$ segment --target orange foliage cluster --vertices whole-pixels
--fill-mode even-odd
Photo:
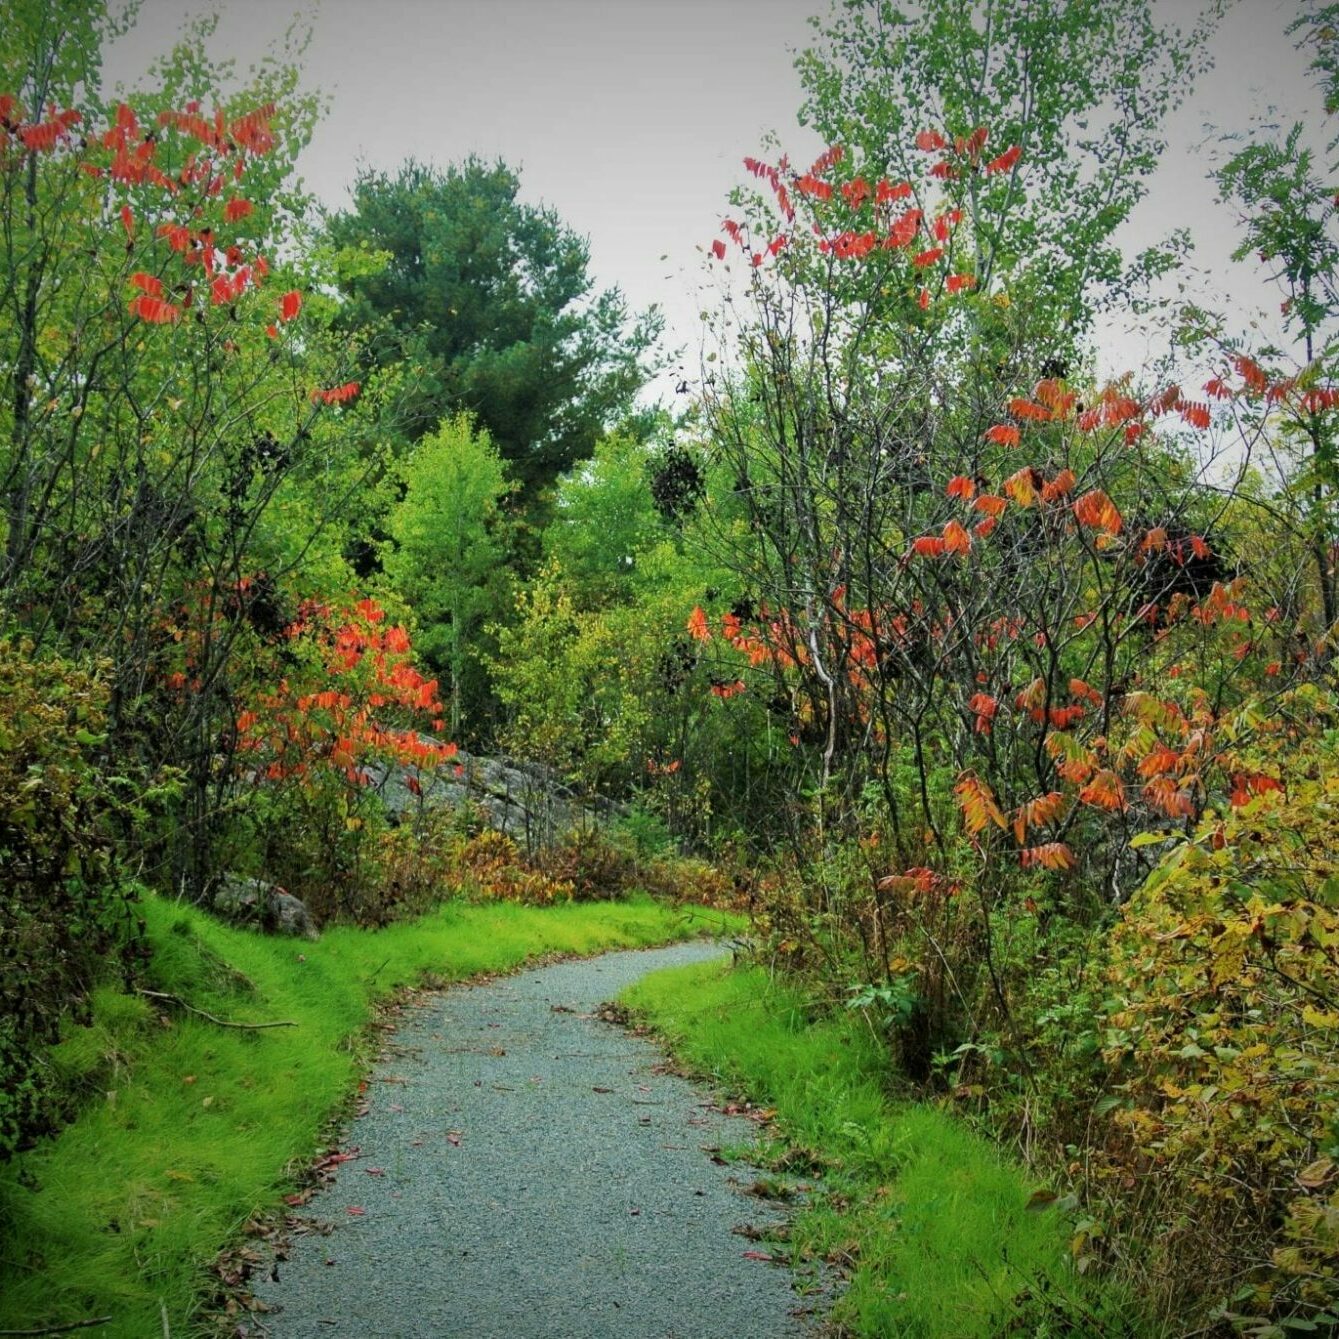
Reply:
[[[313,768],[335,769],[354,785],[367,782],[366,763],[385,759],[418,769],[438,767],[456,755],[456,745],[427,740],[412,726],[388,723],[423,716],[433,732],[444,729],[437,681],[425,679],[413,662],[412,645],[403,626],[385,626],[385,613],[374,600],[364,599],[340,613],[309,601],[288,630],[289,641],[302,644],[314,651],[314,683],[298,684],[291,675],[260,695],[236,720],[239,751],[256,759],[256,776],[272,780],[306,777]],[[411,791],[420,788],[416,775],[408,779]]]

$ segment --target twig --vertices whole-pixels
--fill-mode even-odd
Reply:
[[[173,994],[141,988],[137,988],[136,993],[149,998],[167,1001],[222,1027],[250,1030],[298,1026],[298,1022],[286,1020],[252,1023],[225,1020],[189,1004]],[[0,1330],[0,1335],[7,1333]]]
[[[38,1336],[64,1333],[79,1329],[88,1328],[105,1324],[111,1321],[111,1315],[86,1319],[64,1324],[30,1329],[10,1329],[0,1330],[0,1336]]]

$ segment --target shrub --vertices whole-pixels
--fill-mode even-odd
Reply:
[[[135,940],[129,885],[120,877],[111,848],[112,825],[134,817],[93,762],[104,724],[107,690],[99,676],[60,660],[34,660],[31,644],[0,641],[0,866],[5,872],[0,888],[0,1159],[51,1124],[46,1098],[49,1078],[40,1058],[43,1048],[57,1038],[60,1020],[68,1008],[80,1009],[109,959],[132,950]]]
[[[1268,790],[1207,821],[1167,856],[1132,901],[1111,939],[1108,978],[1111,993],[1105,1054],[1118,1084],[1095,1169],[1113,1208],[1153,1243],[1148,1260],[1170,1306],[1192,1298],[1221,1299],[1241,1323],[1254,1316],[1256,1333],[1274,1332],[1271,1323],[1285,1318],[1304,1330],[1339,1324],[1339,773],[1333,735],[1298,746],[1285,771],[1286,790]]]

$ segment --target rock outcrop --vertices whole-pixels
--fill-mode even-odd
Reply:
[[[618,814],[618,806],[599,798],[592,804],[581,801],[554,770],[543,765],[501,757],[476,756],[461,752],[450,762],[433,771],[414,772],[400,765],[372,765],[367,769],[390,814],[397,817],[420,805],[475,810],[482,825],[500,830],[528,850],[549,843],[575,828],[587,827]],[[414,792],[410,779],[418,781],[422,794]]]

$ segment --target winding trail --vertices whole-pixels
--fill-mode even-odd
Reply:
[[[563,963],[422,998],[388,1043],[368,1090],[367,1112],[354,1120],[343,1143],[360,1151],[303,1212],[333,1224],[332,1232],[294,1235],[288,1259],[255,1292],[276,1310],[258,1319],[275,1339],[346,1335],[396,1339],[784,1339],[805,1334],[788,1271],[744,1255],[754,1244],[731,1231],[736,1224],[774,1225],[779,1211],[736,1188],[752,1179],[748,1167],[716,1165],[704,1149],[752,1142],[754,1125],[713,1111],[708,1096],[661,1068],[664,1056],[651,1043],[589,1016],[597,1006],[652,969],[720,956],[718,945],[689,944]]]

